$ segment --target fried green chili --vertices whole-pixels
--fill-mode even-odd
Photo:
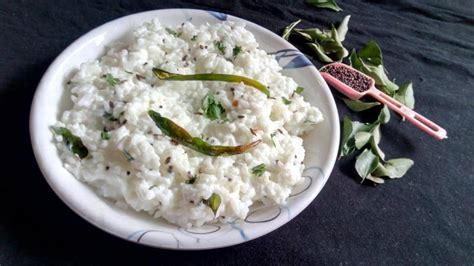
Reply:
[[[187,131],[175,123],[171,120],[162,116],[158,113],[152,110],[148,110],[148,114],[163,133],[175,141],[189,148],[201,153],[212,156],[229,155],[234,155],[243,153],[259,144],[262,140],[258,140],[244,145],[234,146],[227,146],[211,145],[206,142],[200,138],[191,136]]]
[[[190,80],[213,81],[219,81],[240,83],[241,82],[247,85],[255,88],[263,93],[269,98],[270,95],[268,88],[260,82],[256,80],[241,76],[237,75],[223,74],[217,74],[209,73],[197,74],[185,75],[174,73],[168,72],[157,68],[153,68],[153,72],[155,76],[161,80],[186,81]]]

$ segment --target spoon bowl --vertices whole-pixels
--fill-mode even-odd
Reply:
[[[325,80],[344,95],[353,100],[357,100],[367,95],[369,95],[385,105],[405,118],[419,128],[433,137],[439,140],[447,138],[447,133],[445,129],[418,113],[386,94],[376,88],[374,79],[355,69],[343,63],[333,63],[327,65],[320,69],[321,74]]]

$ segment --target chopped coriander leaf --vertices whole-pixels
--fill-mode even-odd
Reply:
[[[169,34],[174,36],[177,37],[181,36],[182,33],[178,33],[170,28],[166,27],[165,29],[168,34],[169,32]]]
[[[266,168],[265,164],[261,163],[263,164],[260,164],[252,168],[252,174],[253,174],[259,177],[263,175],[266,170]]]
[[[206,117],[212,121],[219,119],[221,119],[225,111],[224,107],[221,104],[221,103],[216,100],[215,99],[213,94],[212,93],[208,93],[204,98],[202,102],[201,108],[202,108],[205,117]]]
[[[120,80],[119,79],[114,77],[113,75],[109,74],[108,73],[105,77],[106,82],[111,86],[114,86],[120,82]]]
[[[284,97],[282,97],[282,100],[285,105],[288,105],[292,103],[293,102],[288,99]]]
[[[64,127],[52,127],[53,131],[56,135],[60,135],[63,137],[63,141],[64,143],[70,151],[79,156],[80,160],[81,159],[85,158],[88,154],[88,150],[82,142],[82,140],[78,137],[72,134],[72,132],[68,129]]]
[[[110,138],[110,136],[108,132],[104,131],[102,131],[100,137],[101,135],[101,139],[104,140],[109,140]]]
[[[189,40],[194,41],[197,39],[197,35],[193,35],[195,36],[191,36],[193,37]]]
[[[298,86],[295,91],[297,94],[302,94],[305,89],[303,87],[299,86]]]
[[[221,41],[214,41],[214,45],[216,49],[220,51],[224,56],[225,54],[225,48],[227,48],[223,45]]]
[[[233,49],[233,58],[235,59],[238,55],[238,54],[242,52],[242,48],[239,46],[235,46]]]

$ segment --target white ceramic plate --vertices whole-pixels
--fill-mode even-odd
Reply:
[[[273,231],[291,220],[313,201],[327,181],[335,162],[339,141],[339,120],[333,97],[328,87],[316,69],[305,56],[300,53],[296,48],[275,34],[260,26],[236,17],[216,12],[187,9],[166,9],[135,14],[118,19],[94,29],[77,40],[58,56],[46,72],[38,87],[33,101],[30,118],[30,131],[33,148],[39,166],[48,183],[61,199],[79,215],[96,226],[116,236],[150,246],[172,249],[209,249],[234,245],[254,239]],[[227,20],[245,22],[248,28],[255,36],[261,47],[266,51],[273,54],[284,69],[284,74],[294,78],[297,83],[307,89],[302,94],[313,104],[320,108],[325,120],[303,139],[306,150],[304,183],[295,188],[286,206],[277,206],[271,207],[253,206],[246,220],[236,220],[230,223],[208,225],[198,228],[185,229],[131,210],[127,211],[119,208],[109,201],[99,196],[87,185],[78,181],[63,167],[56,150],[49,127],[54,124],[70,102],[68,93],[64,92],[65,83],[82,62],[98,59],[105,51],[106,45],[119,40],[126,40],[136,27],[157,17],[164,24],[174,26],[188,20],[197,25],[204,23],[216,23]]]

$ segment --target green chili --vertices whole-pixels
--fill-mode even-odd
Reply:
[[[219,81],[240,83],[241,82],[246,85],[251,86],[255,88],[263,93],[269,98],[270,94],[267,87],[258,81],[253,79],[237,75],[223,74],[217,74],[209,73],[197,74],[185,75],[174,73],[168,72],[157,68],[153,68],[153,74],[161,80],[185,81],[190,80],[213,81]]]
[[[244,145],[234,146],[227,146],[211,145],[206,142],[200,138],[191,136],[187,131],[169,119],[161,116],[160,114],[152,110],[149,110],[148,113],[151,118],[164,134],[179,143],[189,148],[201,153],[212,156],[229,155],[234,155],[243,153],[259,144],[262,140],[258,140]]]

